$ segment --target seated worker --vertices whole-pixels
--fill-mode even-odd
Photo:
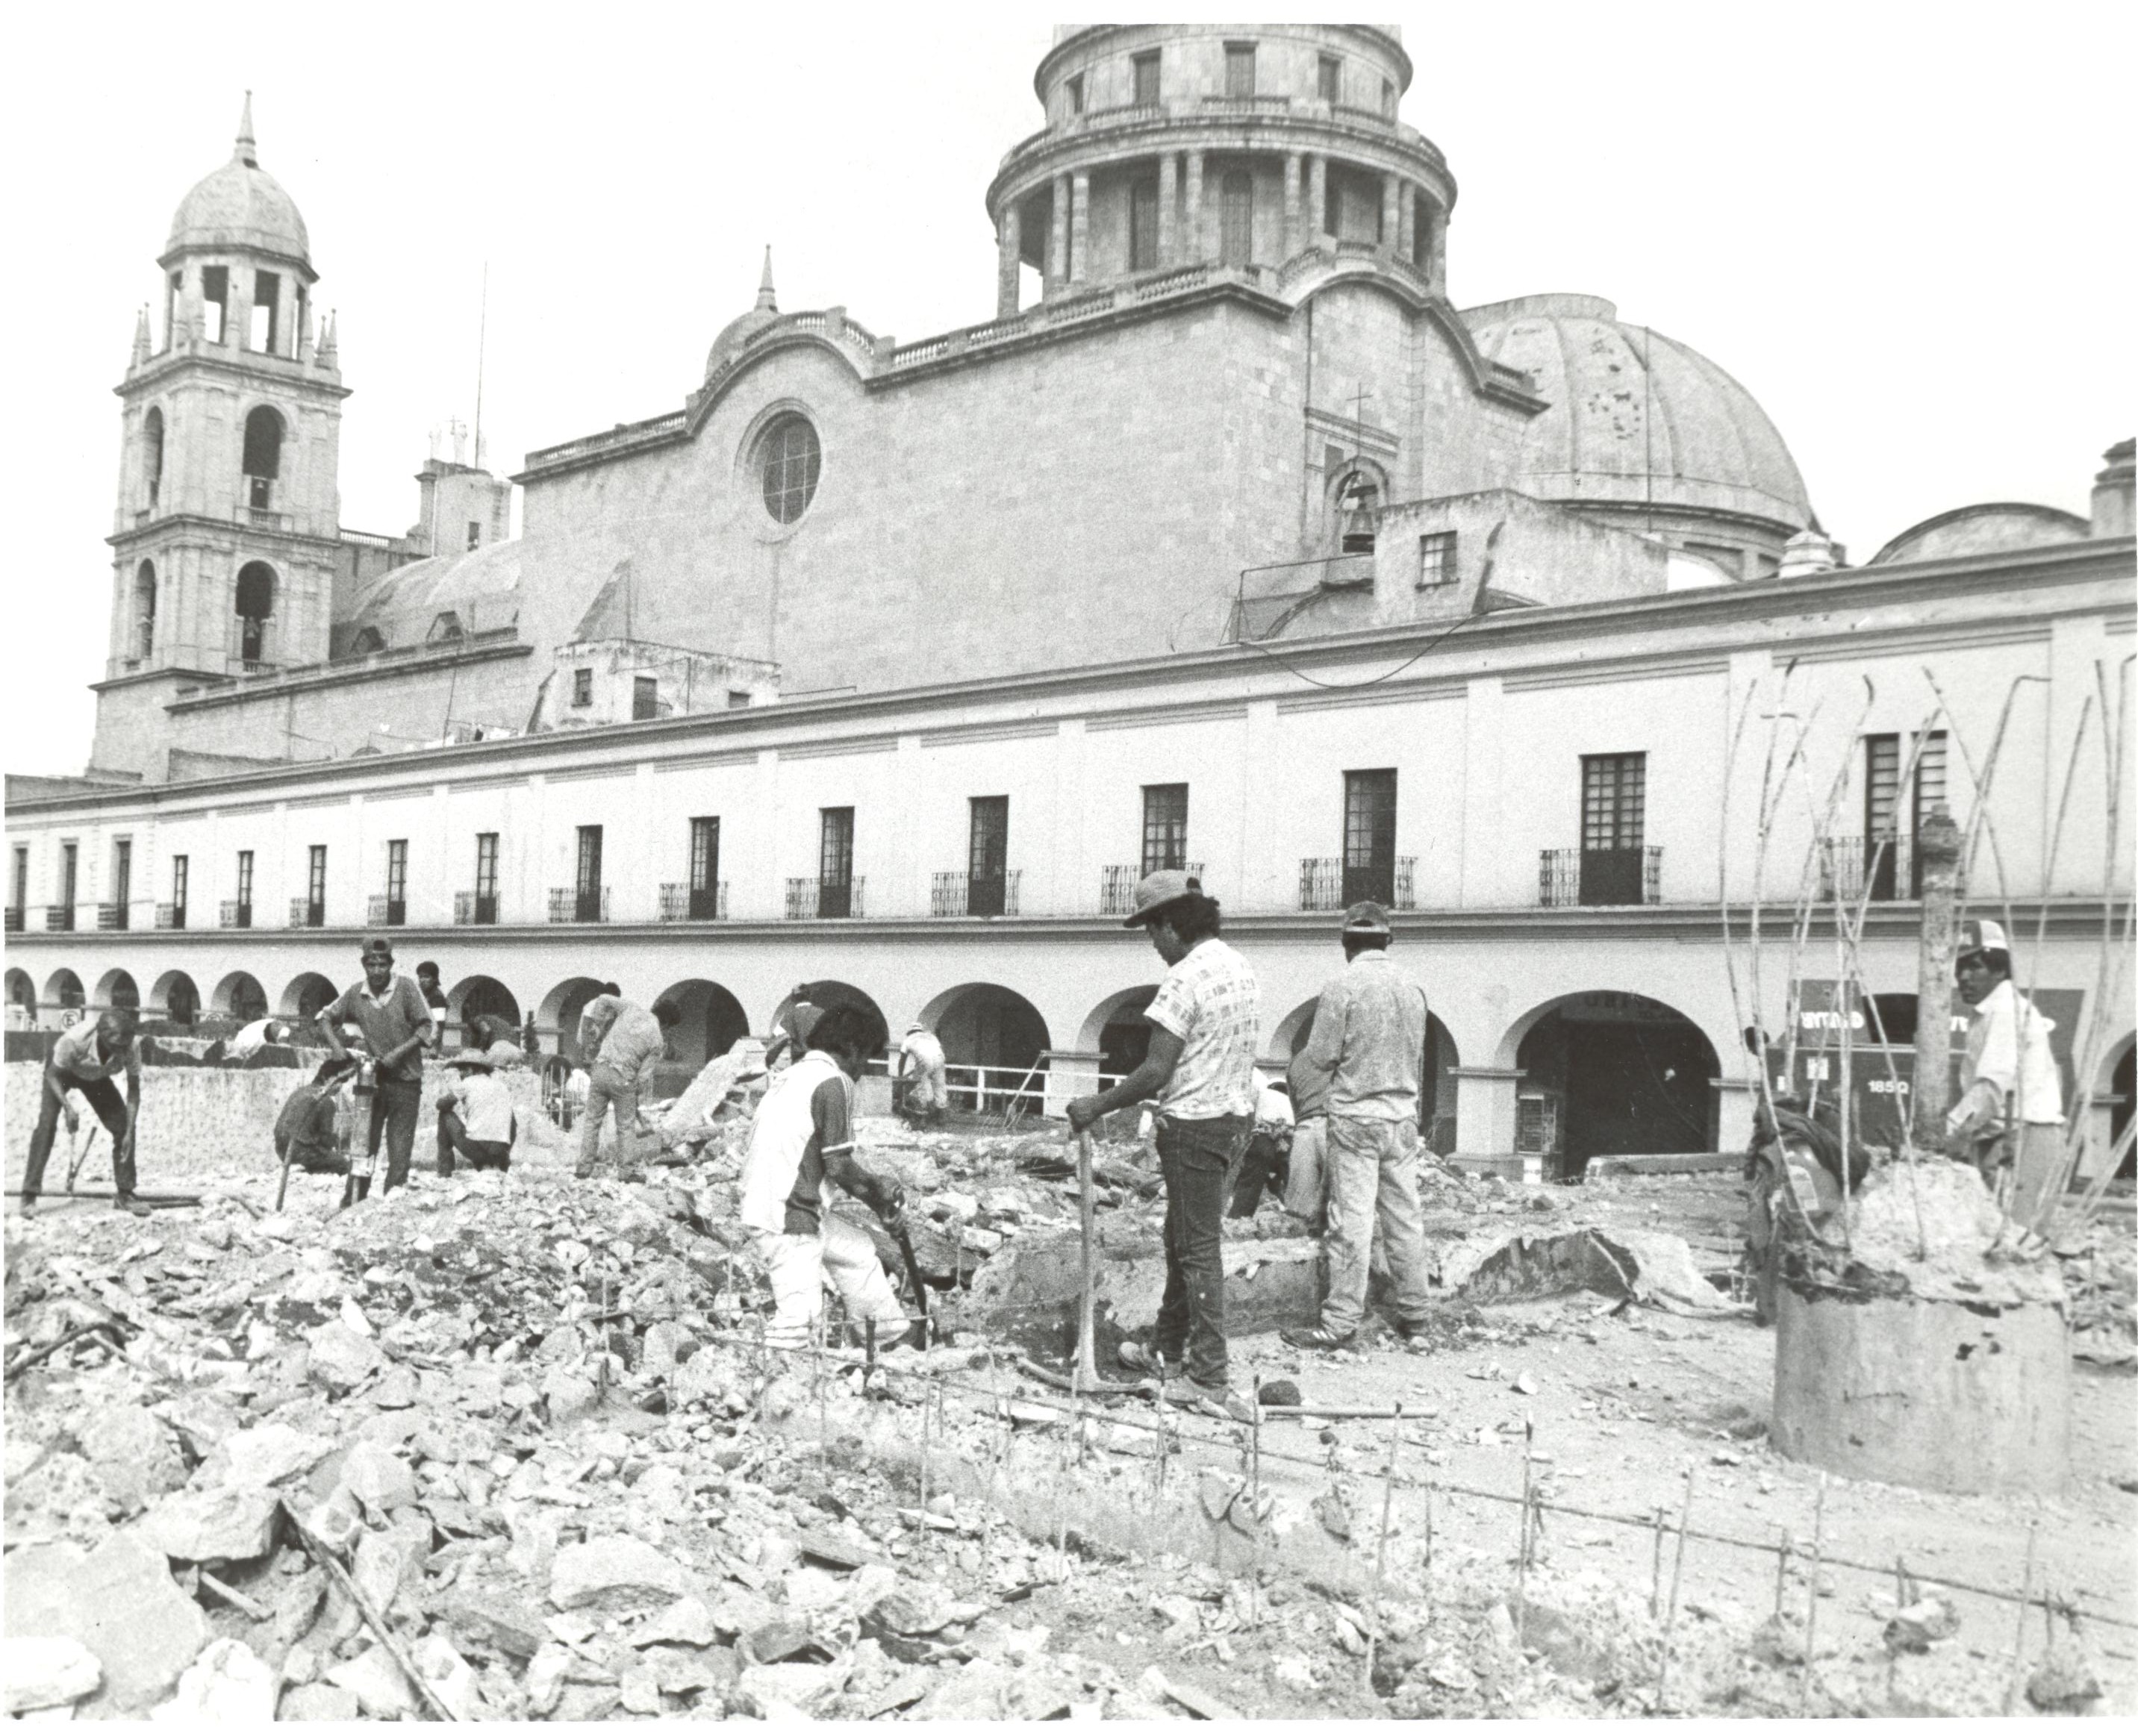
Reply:
[[[1235,1218],[1252,1218],[1258,1209],[1265,1187],[1280,1197],[1285,1187],[1294,1129],[1292,1109],[1286,1085],[1263,1078],[1258,1071],[1254,1128],[1247,1145],[1234,1171],[1227,1216]]]
[[[330,1057],[320,1064],[311,1080],[295,1088],[286,1099],[276,1123],[273,1136],[276,1162],[300,1168],[308,1173],[347,1174],[349,1163],[337,1136],[337,1119],[342,1086],[354,1077],[359,1065],[353,1056],[339,1061]]]
[[[449,1057],[445,1065],[457,1075],[438,1091],[437,1174],[451,1176],[456,1153],[473,1169],[509,1169],[515,1124],[514,1108],[507,1087],[498,1079],[488,1054],[471,1049]]]
[[[772,1082],[754,1117],[741,1176],[740,1221],[773,1287],[776,1314],[766,1337],[767,1344],[794,1349],[809,1343],[820,1319],[824,1280],[828,1277],[843,1298],[851,1321],[876,1321],[878,1345],[892,1343],[908,1332],[906,1316],[866,1232],[831,1213],[825,1196],[827,1180],[866,1202],[889,1226],[898,1223],[905,1195],[899,1183],[863,1168],[854,1158],[850,1114],[851,1086],[884,1040],[877,1019],[858,1006],[842,1005],[825,1012],[813,1027],[808,1049]]]
[[[37,1121],[32,1134],[22,1192],[22,1210],[33,1212],[68,1090],[80,1091],[110,1135],[117,1209],[146,1217],[149,1209],[136,1201],[133,1131],[139,1109],[142,1079],[135,1011],[121,1006],[84,1020],[66,1030],[56,1041],[43,1074],[43,1087]],[[114,1073],[124,1073],[127,1093],[124,1100],[110,1081]]]

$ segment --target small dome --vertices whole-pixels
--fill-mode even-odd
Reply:
[[[1801,476],[1781,436],[1751,395],[1722,368],[1691,349],[1658,333],[1618,323],[1615,305],[1602,298],[1562,294],[1529,296],[1466,310],[1462,315],[1486,358],[1528,372],[1550,407],[1524,429],[1514,485],[1540,498],[1572,505],[1648,505],[1714,510],[1803,529],[1813,517]]]
[[[1871,559],[1870,565],[1960,558],[2087,540],[2092,534],[2089,519],[2057,508],[2027,503],[1989,503],[1948,510],[1914,525],[1888,542]]]
[[[309,241],[305,225],[291,197],[259,164],[251,127],[249,93],[232,159],[194,185],[174,213],[165,256],[184,251],[212,248],[238,249],[272,255],[299,264],[310,272]]]
[[[759,288],[754,306],[722,328],[709,352],[704,375],[709,379],[756,333],[779,319],[774,285],[769,246],[766,246]]]

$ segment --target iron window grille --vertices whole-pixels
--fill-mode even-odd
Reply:
[[[1184,783],[1143,786],[1144,811],[1143,822],[1142,873],[1145,875],[1164,870],[1186,867],[1189,785]]]

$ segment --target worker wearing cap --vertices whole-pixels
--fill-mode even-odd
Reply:
[[[65,1100],[69,1090],[81,1092],[111,1137],[115,1202],[119,1209],[146,1217],[149,1208],[136,1201],[133,1132],[138,1116],[142,1079],[135,1008],[114,1007],[68,1027],[56,1040],[44,1072],[38,1114],[31,1137],[22,1192],[22,1210],[33,1212],[62,1113],[75,1124]],[[127,1088],[124,1100],[110,1080],[121,1073]]]
[[[905,1109],[912,1116],[940,1122],[947,1105],[946,1057],[939,1037],[923,1023],[916,1021],[909,1026],[901,1045],[900,1056],[905,1085]]]
[[[617,1163],[627,1176],[632,1171],[639,1106],[655,1088],[657,1065],[666,1058],[667,1032],[681,1021],[681,1004],[664,995],[647,1010],[607,991],[589,1002],[582,1013],[579,1031],[581,1054],[590,1064],[586,1113],[581,1125],[581,1146],[574,1175],[585,1179],[597,1173],[601,1130],[612,1105],[614,1109]]]
[[[1165,1399],[1214,1414],[1250,1418],[1252,1408],[1229,1392],[1221,1224],[1228,1170],[1251,1137],[1257,1097],[1254,1073],[1260,1011],[1259,985],[1247,960],[1219,938],[1220,905],[1203,894],[1198,880],[1180,870],[1159,870],[1140,881],[1126,927],[1142,927],[1169,969],[1145,1014],[1151,1028],[1148,1057],[1134,1072],[1109,1090],[1071,1100],[1066,1110],[1071,1126],[1081,1133],[1111,1110],[1158,1099],[1157,1145],[1168,1202],[1164,1232],[1167,1276],[1150,1355],[1122,1347],[1129,1366],[1153,1366],[1163,1379],[1184,1365],[1184,1378],[1165,1380]]]
[[[1972,1009],[1960,1096],[1947,1116],[1946,1130],[1955,1154],[1977,1165],[1994,1192],[2001,1168],[2013,1169],[2009,1216],[2031,1227],[2059,1178],[2062,1163],[2064,1119],[2061,1080],[2049,1041],[2055,1025],[2013,986],[2008,937],[1998,922],[1971,920],[1963,924],[1955,975],[1960,996]]]
[[[388,1160],[382,1193],[407,1186],[420,1105],[422,1053],[435,1029],[430,1009],[414,980],[393,972],[392,944],[380,936],[365,940],[360,955],[364,977],[315,1016],[332,1055],[339,1061],[349,1054],[341,1029],[344,1021],[354,1022],[373,1061],[373,1085],[366,1150],[374,1166],[383,1134]],[[369,1197],[370,1174],[351,1178],[354,1199]]]
[[[447,1177],[453,1173],[456,1155],[474,1169],[508,1169],[515,1129],[513,1105],[507,1086],[496,1077],[491,1056],[482,1050],[465,1050],[449,1058],[445,1065],[458,1076],[437,1093],[437,1173]]]
[[[1427,997],[1389,959],[1391,927],[1386,910],[1369,900],[1351,905],[1340,930],[1347,966],[1321,992],[1303,1069],[1325,1081],[1326,1254],[1329,1286],[1318,1325],[1281,1334],[1296,1348],[1326,1349],[1350,1343],[1363,1321],[1376,1222],[1395,1291],[1398,1330],[1408,1339],[1424,1324],[1429,1304],[1428,1270],[1416,1177],[1418,1153],[1418,1117],[1428,1026]]]

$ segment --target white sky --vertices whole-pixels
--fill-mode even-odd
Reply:
[[[484,432],[494,468],[515,468],[526,450],[679,407],[718,328],[751,302],[763,245],[771,243],[783,310],[844,304],[868,328],[909,339],[993,316],[994,253],[982,194],[1003,154],[1041,124],[1030,76],[1051,36],[1047,13],[796,7],[456,6],[39,7],[17,15],[1,129],[14,245],[0,282],[0,315],[14,337],[7,495],[16,553],[1,723],[12,770],[76,770],[84,763],[106,641],[120,380],[139,304],[160,303],[155,259],[183,193],[227,157],[244,89],[253,89],[260,156],[308,220],[320,306],[341,315],[343,523],[383,533],[408,525],[431,428],[474,410],[479,282],[491,272]],[[2138,424],[2126,152],[2135,7],[2128,4],[1593,4],[1442,7],[1403,22],[1418,73],[1401,113],[1443,149],[1459,182],[1447,279],[1458,306],[1545,290],[1590,292],[1719,361],[1758,397],[1789,442],[1825,524],[1861,560],[1906,524],[1972,500],[2033,500],[2083,512],[2101,450]]]

